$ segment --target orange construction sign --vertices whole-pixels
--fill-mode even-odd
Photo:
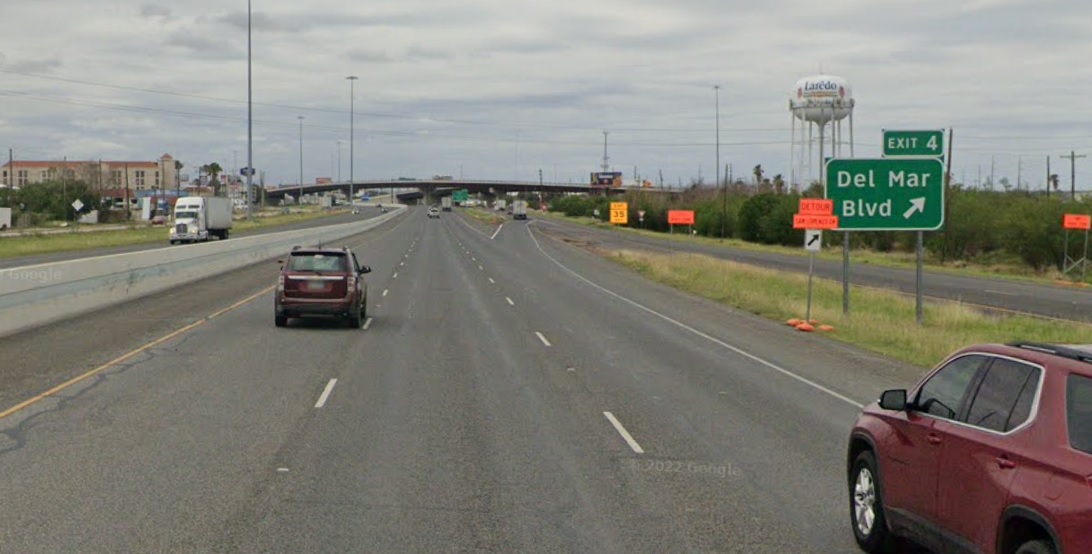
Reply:
[[[1079,230],[1089,231],[1092,226],[1092,216],[1076,214],[1065,214],[1063,220],[1063,225],[1064,229]]]
[[[695,221],[695,213],[691,210],[669,210],[668,215],[668,223],[671,225],[693,225]]]
[[[806,216],[826,216],[833,215],[833,200],[823,199],[818,199],[802,198],[799,202],[799,215]]]
[[[833,215],[807,215],[795,214],[793,223],[794,229],[817,230],[833,230],[838,228],[838,217]]]

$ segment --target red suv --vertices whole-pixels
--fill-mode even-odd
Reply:
[[[933,370],[913,389],[884,391],[879,401],[865,408],[851,432],[848,451],[848,477],[851,527],[861,549],[870,553],[889,552],[891,538],[905,538],[938,552],[1009,554],[1092,554],[1092,347],[1018,343],[1007,345],[980,345],[958,351]]]
[[[367,286],[361,275],[372,272],[369,266],[359,266],[356,256],[348,247],[338,248],[307,248],[295,247],[286,260],[279,260],[281,267],[275,294],[275,324],[279,327],[286,326],[289,318],[316,316],[333,316],[345,318],[351,328],[359,328],[366,316],[367,300]]]

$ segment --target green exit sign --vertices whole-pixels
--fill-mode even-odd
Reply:
[[[826,163],[826,198],[833,201],[833,215],[838,216],[838,231],[923,231],[941,229],[944,221],[944,163],[938,158],[922,158],[832,159]]]
[[[944,157],[944,133],[940,130],[883,130],[883,155],[887,157]]]
[[[464,202],[468,201],[469,191],[466,189],[462,190],[458,190],[453,192],[452,197],[454,202]]]

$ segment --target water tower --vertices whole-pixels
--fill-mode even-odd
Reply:
[[[821,74],[800,79],[796,84],[789,104],[792,117],[791,164],[792,171],[790,183],[795,187],[805,188],[813,182],[823,180],[824,160],[828,157],[839,157],[844,154],[843,148],[848,142],[849,156],[853,157],[853,110],[855,103],[850,86],[842,77]],[[846,142],[843,137],[842,121],[848,118],[849,136]],[[826,149],[828,135],[831,143],[830,153]],[[797,120],[801,122],[798,133]],[[814,147],[818,143],[817,156]]]

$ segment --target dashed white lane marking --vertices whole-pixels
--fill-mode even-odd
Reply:
[[[535,333],[540,340],[544,345],[548,347],[552,346],[551,344],[541,332],[536,331]]]
[[[532,231],[532,225],[528,224],[525,228],[536,245],[537,249],[548,259],[571,275],[597,289],[637,308],[649,313],[733,352],[829,395],[859,409],[864,407],[863,404],[818,383],[725,342],[617,293],[610,290],[592,281],[566,266],[550,255],[544,250]]]
[[[605,416],[634,452],[640,454],[644,453],[644,451],[622,424],[617,419],[611,412],[603,412]]]
[[[337,379],[331,379],[326,386],[315,405],[315,408],[323,408],[337,382]]]

